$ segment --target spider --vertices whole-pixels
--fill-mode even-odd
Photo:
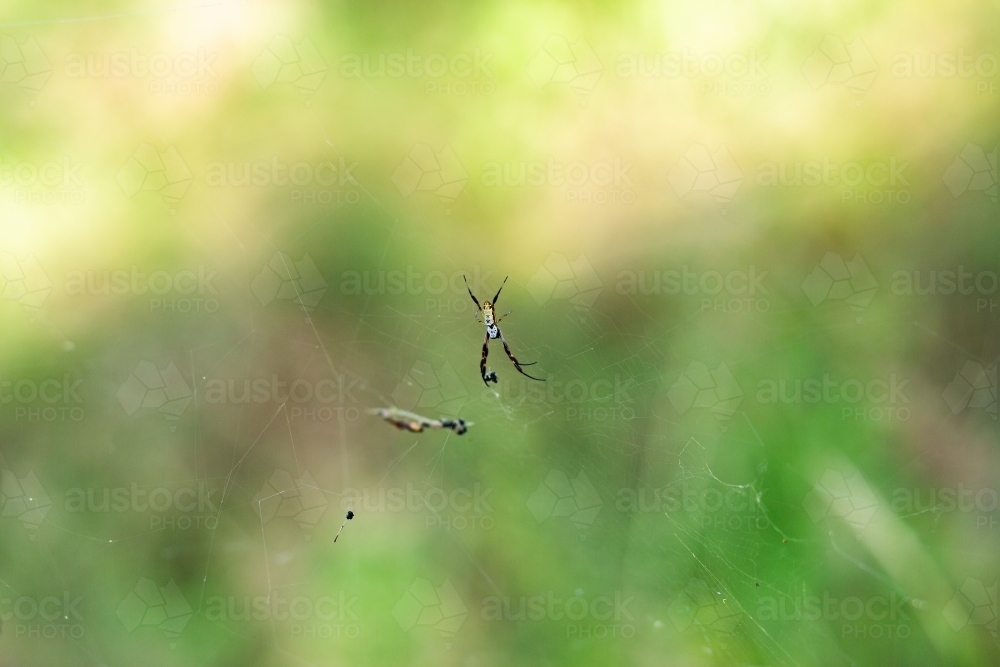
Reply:
[[[466,278],[463,274],[470,296],[477,307],[476,321],[485,324],[486,334],[483,345],[480,366],[481,376],[487,387],[489,382],[498,383],[498,379],[495,371],[487,372],[486,367],[490,340],[499,338],[507,355],[514,365],[517,371],[528,378],[538,381],[546,380],[532,376],[525,372],[522,367],[536,364],[537,362],[521,364],[512,353],[498,325],[503,318],[510,314],[510,310],[499,318],[495,318],[495,306],[501,290],[507,280],[506,276],[493,301],[484,301],[481,305],[471,291]],[[483,320],[479,319],[478,312],[483,313]]]

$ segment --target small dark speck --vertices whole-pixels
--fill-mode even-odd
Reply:
[[[347,512],[346,519],[349,520],[353,519],[354,515],[354,512],[350,510]]]

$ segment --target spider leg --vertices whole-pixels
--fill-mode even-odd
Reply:
[[[505,277],[505,278],[492,302],[494,306],[495,306],[500,293],[505,283],[509,276]]]
[[[463,273],[463,278],[466,284],[468,292],[473,301],[477,307],[477,311],[481,311],[481,307],[480,304],[476,298],[471,292],[471,288],[468,284],[467,279]]]
[[[501,320],[511,314],[512,311],[508,310],[507,312],[500,316],[500,317],[496,322],[496,324],[500,324],[500,320]],[[526,364],[520,364],[523,366],[533,366],[539,362],[533,361]],[[509,350],[506,354],[510,354]]]
[[[482,351],[482,356],[480,366],[481,375],[485,385],[488,387],[490,381],[497,384],[498,380],[495,372],[487,373],[486,366],[489,348],[489,335],[487,334],[484,340]]]
[[[537,381],[546,381],[543,379],[532,376],[523,371],[522,366],[530,366],[538,362],[532,362],[524,364],[521,364],[512,353],[501,331],[500,336],[505,352],[514,365],[517,371],[523,375]]]

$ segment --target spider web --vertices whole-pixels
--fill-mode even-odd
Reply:
[[[366,501],[344,493],[357,485],[380,489],[387,483],[425,489],[451,489],[456,463],[468,456],[461,450],[484,443],[513,466],[530,462],[574,478],[583,473],[601,500],[597,518],[568,525],[566,543],[585,550],[606,569],[597,579],[635,597],[634,629],[647,643],[671,654],[709,655],[733,665],[791,665],[810,654],[815,664],[829,663],[833,649],[838,663],[857,664],[841,647],[832,627],[765,621],[752,601],[802,598],[817,565],[797,548],[809,541],[787,532],[776,519],[768,481],[774,464],[747,411],[736,410],[724,421],[712,414],[681,415],[666,397],[679,372],[664,376],[666,335],[635,338],[597,308],[583,318],[567,303],[553,301],[543,307],[549,330],[572,329],[587,342],[569,350],[523,329],[516,310],[504,323],[505,335],[518,359],[535,360],[549,382],[539,387],[516,373],[498,344],[492,346],[489,365],[500,375],[500,385],[481,387],[478,366],[483,331],[466,296],[448,293],[449,303],[466,303],[467,310],[441,313],[413,303],[362,295],[356,312],[336,312],[324,305],[296,320],[286,311],[262,308],[246,290],[246,328],[238,336],[191,349],[188,358],[197,430],[195,481],[221,485],[221,496],[200,562],[198,599],[190,601],[195,618],[204,617],[211,598],[239,587],[228,567],[227,549],[242,548],[256,590],[270,605],[272,596],[323,591],[325,583],[301,578],[297,565],[313,557],[336,558],[337,549],[364,534],[360,526],[348,524],[336,549],[331,540],[348,508],[358,512],[357,524],[365,520]],[[354,382],[338,404],[341,417],[318,421],[296,420],[294,400],[232,405],[225,416],[204,401],[207,378],[254,378],[277,365],[288,370],[284,382]],[[437,399],[421,394],[416,405],[401,405],[432,418],[455,415],[473,423],[462,440],[448,431],[401,435],[366,410],[394,405],[419,362],[443,385],[452,371],[459,381]],[[446,275],[470,270],[462,257],[453,257],[438,244],[402,233],[378,199],[360,184],[380,215],[369,221],[384,239],[381,257],[398,248],[416,248]],[[252,227],[253,243],[232,229],[221,212],[215,215],[244,253],[247,287],[264,257],[308,248],[310,232],[337,214],[337,207],[285,244]],[[436,534],[465,559],[481,587],[499,597],[513,594],[477,555],[473,537],[443,529]],[[141,542],[166,529],[96,536],[49,521],[56,528],[100,546],[68,579],[97,566],[105,551]],[[273,649],[293,663],[313,664],[272,614],[268,619]],[[581,467],[573,450],[547,447],[526,436],[539,429],[552,441],[573,443],[603,465]],[[879,575],[831,532],[829,543],[853,569],[876,579]],[[523,305],[523,281],[512,277],[500,298]],[[202,444],[203,441],[232,441],[229,452],[206,452]],[[271,482],[276,471],[286,472],[293,485],[278,489]],[[251,626],[224,623],[228,633],[252,635]],[[101,653],[92,642],[82,641],[79,649],[92,657]],[[323,132],[327,160],[341,157]],[[419,527],[429,517],[416,513],[403,517]],[[737,466],[726,461],[731,451],[743,452]],[[586,389],[585,397],[575,400],[571,387]],[[540,522],[530,529],[547,532],[551,524]],[[495,274],[487,281],[493,289],[503,277]],[[262,249],[254,258],[246,247]]]

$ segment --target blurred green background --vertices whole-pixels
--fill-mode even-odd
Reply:
[[[940,665],[995,665],[998,649],[998,245],[997,166],[1000,35],[996,2],[447,3],[225,2],[8,2],[0,12],[0,620],[0,663],[14,665]],[[509,277],[497,305],[511,349],[545,384],[519,376],[496,342],[488,360],[500,383],[484,388],[478,369],[483,336],[461,276],[484,301]],[[467,433],[397,431],[368,411],[387,406],[474,422]]]

